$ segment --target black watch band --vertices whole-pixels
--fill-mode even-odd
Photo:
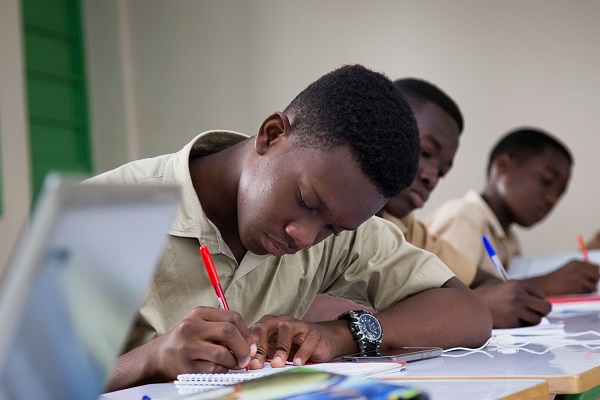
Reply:
[[[336,318],[349,321],[350,330],[359,347],[360,352],[363,353],[371,351],[378,351],[382,340],[382,327],[377,318],[370,312],[363,310],[351,310],[343,313]]]

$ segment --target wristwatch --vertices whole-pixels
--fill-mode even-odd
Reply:
[[[347,311],[338,316],[336,319],[348,320],[350,325],[350,330],[355,340],[358,344],[361,353],[372,351],[378,351],[382,340],[382,328],[378,319],[370,312],[362,310]]]

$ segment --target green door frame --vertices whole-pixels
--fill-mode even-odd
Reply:
[[[77,175],[89,175],[92,171],[92,156],[88,112],[84,51],[84,39],[82,29],[80,0],[22,0],[27,96],[27,104],[29,115],[29,142],[33,203],[37,197],[45,176],[52,171]]]

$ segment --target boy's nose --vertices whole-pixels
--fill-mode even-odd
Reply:
[[[301,249],[307,249],[314,245],[321,229],[314,223],[291,223],[286,226],[286,233],[294,240],[295,246]]]
[[[425,187],[431,190],[435,187],[437,183],[438,175],[437,169],[433,166],[429,165],[425,165],[420,168],[418,174],[418,178],[424,183]]]

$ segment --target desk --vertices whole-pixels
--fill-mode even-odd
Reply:
[[[600,350],[591,350],[578,346],[568,346],[552,350],[542,355],[532,354],[520,351],[514,354],[501,354],[497,352],[490,352],[494,358],[478,353],[469,354],[459,358],[441,357],[409,363],[404,374],[385,380],[413,384],[420,389],[431,394],[432,400],[460,399],[541,399],[548,400],[548,394],[578,394],[600,386]],[[152,400],[181,397],[172,383],[149,385],[106,394],[101,397],[102,400],[141,400],[143,395],[151,396]],[[591,330],[600,331],[600,312],[577,315],[558,319],[550,318],[553,322],[561,320],[565,323],[566,333],[576,333]],[[542,345],[530,345],[526,347],[541,351],[546,347]],[[590,335],[581,339],[599,339]],[[449,354],[464,354],[468,352],[458,351]]]
[[[536,399],[543,400],[548,400],[549,396],[549,391],[548,382],[541,380],[472,380],[457,380],[435,381],[413,380],[409,379],[403,382],[415,387],[428,394],[432,400],[454,400],[458,399],[465,400],[532,400]]]
[[[409,380],[401,382],[415,387],[427,393],[432,400],[525,400],[548,400],[549,394],[547,381],[539,380],[516,380],[500,379],[498,380],[445,380],[441,381],[425,380]],[[185,399],[186,395],[180,395],[177,389],[173,383],[164,383],[160,384],[151,384],[109,393],[102,395],[99,400],[141,400],[143,396],[150,396],[152,400],[178,399],[177,398]]]
[[[591,350],[578,346],[567,346],[552,350],[542,355],[531,354],[520,350],[514,354],[502,354],[490,351],[494,358],[489,357],[481,353],[472,353],[459,358],[447,357],[439,357],[432,359],[409,363],[405,374],[394,378],[400,380],[423,379],[453,379],[542,379],[548,381],[550,394],[573,394],[582,393],[600,385],[600,350]],[[551,319],[554,323],[561,319],[565,324],[566,333],[576,333],[591,330],[600,331],[600,312],[575,315],[567,318]],[[526,348],[542,351],[547,347],[541,345],[530,345]],[[588,340],[600,338],[590,335],[580,338]],[[466,354],[466,351],[456,351],[448,354]]]

